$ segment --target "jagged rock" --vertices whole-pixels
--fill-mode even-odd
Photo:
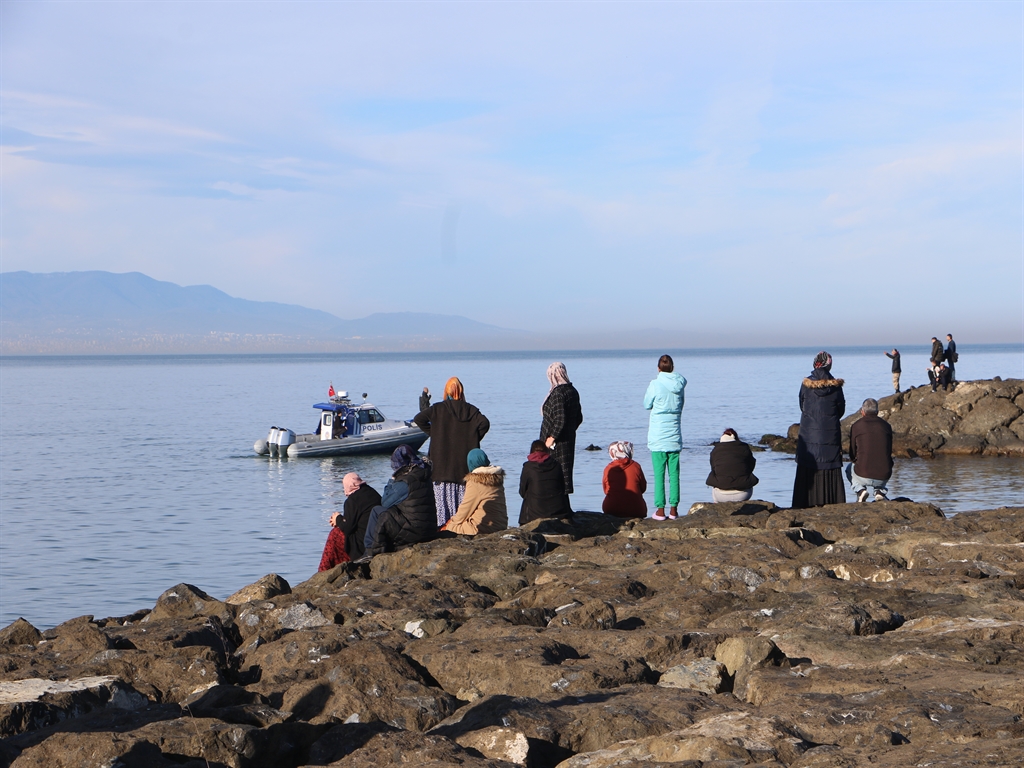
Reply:
[[[663,672],[658,682],[658,686],[688,689],[710,694],[718,693],[725,690],[728,671],[724,663],[709,658],[701,658],[692,663],[674,666]]]
[[[0,630],[0,645],[35,645],[44,638],[42,635],[33,625],[22,618],[19,618],[11,624]]]
[[[134,710],[147,706],[150,701],[116,677],[104,676],[62,681],[34,679],[0,682],[0,737],[4,738],[69,720],[108,706],[120,709]]]
[[[1024,751],[1024,507],[963,513],[948,519],[934,506],[903,501],[791,510],[752,500],[742,504],[699,504],[680,520],[656,523],[584,513],[473,539],[445,539],[320,574],[285,593],[232,606],[184,584],[166,592],[153,610],[115,619],[80,617],[35,637],[28,626],[11,625],[0,661],[0,681],[59,681],[104,676],[136,692],[140,710],[117,710],[107,702],[62,722],[24,720],[24,730],[0,742],[0,764],[33,765],[260,766],[417,764],[551,768],[555,765],[834,768],[915,764],[1016,765]],[[1024,392],[996,381],[984,387],[891,399],[888,408],[944,407],[961,420],[991,397],[1017,405]],[[983,438],[1008,440],[1020,417]],[[929,448],[956,447],[956,431]]]
[[[454,741],[441,735],[395,730],[373,730],[357,724],[345,724],[336,726],[316,743],[309,752],[316,765],[330,765],[334,768],[375,768],[394,765],[443,766],[462,766],[466,768],[515,768],[515,763],[475,756]]]
[[[165,618],[193,618],[200,615],[217,617],[224,623],[229,623],[235,616],[235,608],[213,598],[198,588],[182,582],[161,594],[152,611],[142,618],[143,623]]]
[[[242,604],[257,600],[268,600],[279,595],[291,593],[291,589],[287,581],[278,575],[272,573],[263,577],[257,581],[235,592],[224,601],[229,604]]]
[[[382,721],[405,730],[426,730],[451,715],[457,707],[455,699],[444,691],[428,685],[426,679],[413,666],[407,658],[393,650],[371,642],[364,642],[341,650],[331,660],[331,666],[321,675],[304,683],[289,686],[282,693],[282,707],[299,719],[313,723]]]

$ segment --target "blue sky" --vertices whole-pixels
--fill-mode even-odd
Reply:
[[[93,269],[139,272],[181,284],[211,284],[238,297],[303,304],[350,319],[378,311],[432,311],[552,334],[636,333],[636,346],[644,346],[644,329],[661,328],[683,345],[921,343],[951,330],[962,341],[1021,341],[1024,333],[1024,3],[242,3],[4,2],[0,6],[0,124],[2,128],[2,269],[42,272]]]

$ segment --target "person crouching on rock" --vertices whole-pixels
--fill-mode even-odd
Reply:
[[[608,450],[611,461],[604,469],[603,478],[603,488],[605,495],[601,510],[606,514],[624,518],[646,518],[647,508],[643,495],[647,487],[647,482],[641,465],[633,459],[633,443],[626,441],[618,441],[610,444]]]
[[[442,529],[460,535],[473,535],[490,533],[507,529],[508,525],[507,507],[504,487],[505,471],[500,467],[491,466],[486,453],[480,449],[473,449],[468,453],[467,460],[469,472],[465,477],[465,493],[454,517],[450,519]]]
[[[711,470],[705,483],[712,488],[712,498],[715,503],[745,501],[751,499],[753,488],[760,480],[752,473],[757,462],[749,445],[740,440],[737,432],[731,428],[727,428],[713,448],[710,455]]]
[[[892,428],[886,421],[878,416],[878,404],[876,400],[869,398],[864,401],[860,410],[861,418],[851,426],[849,455],[852,462],[846,467],[846,474],[859,503],[865,503],[869,496],[869,488],[874,490],[874,501],[887,501],[887,492],[886,485],[892,474],[893,463],[892,452]]]
[[[519,520],[520,526],[536,519],[572,516],[572,512],[566,491],[563,473],[560,465],[551,456],[550,451],[543,440],[536,440],[532,443],[530,451],[521,473],[519,493],[523,499]]]
[[[399,465],[394,471],[392,488],[386,490],[378,518],[368,526],[368,536],[371,535],[370,526],[374,526],[372,533],[373,540],[366,552],[372,556],[386,552],[393,552],[424,541],[431,540],[437,536],[436,514],[431,477],[431,468],[409,446],[400,446],[392,456],[392,466]],[[398,501],[391,503],[388,490],[394,492],[392,498],[405,495]]]

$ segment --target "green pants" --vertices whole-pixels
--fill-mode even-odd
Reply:
[[[662,509],[666,506],[665,499],[664,475],[667,466],[670,487],[669,500],[670,506],[678,507],[680,497],[679,488],[679,459],[680,453],[677,451],[673,452],[651,451],[653,461],[655,480],[655,508]]]

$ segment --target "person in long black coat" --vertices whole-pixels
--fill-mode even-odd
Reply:
[[[367,526],[372,509],[381,503],[381,495],[372,487],[363,481],[357,473],[352,472],[345,475],[343,479],[343,488],[347,497],[343,509],[343,514],[331,522],[345,534],[346,551],[352,561],[360,559],[365,553],[365,539]]]
[[[420,412],[412,421],[430,437],[428,456],[432,464],[436,514],[436,527],[441,528],[456,514],[465,492],[465,477],[468,473],[467,457],[470,451],[480,448],[482,440],[489,430],[490,423],[478,408],[465,400],[463,385],[455,376],[446,383],[443,400]]]
[[[408,486],[408,495],[400,502],[384,511],[380,516],[372,546],[368,550],[369,555],[373,555],[400,550],[418,543],[437,538],[437,529],[430,465],[410,464],[395,472],[395,480],[403,482]]]
[[[547,368],[547,375],[551,389],[542,407],[542,421],[540,436],[562,469],[565,483],[566,493],[573,493],[573,475],[576,433],[583,420],[579,394],[568,378],[564,363],[554,362]]]
[[[832,357],[824,351],[815,356],[813,373],[803,380],[799,394],[801,417],[796,456],[797,468],[794,484],[792,508],[804,508],[846,502],[845,484],[842,475],[843,455],[840,422],[845,410],[844,381],[831,376]]]
[[[533,520],[541,518],[566,517],[572,514],[561,467],[553,458],[542,440],[535,440],[531,446],[531,452],[523,466],[520,478],[520,495],[523,499],[519,519],[520,526]]]

